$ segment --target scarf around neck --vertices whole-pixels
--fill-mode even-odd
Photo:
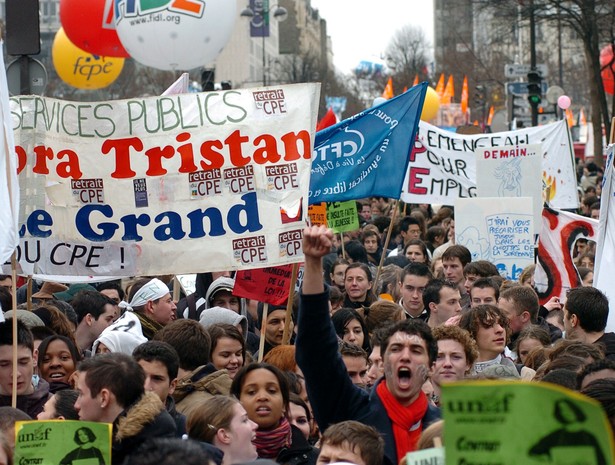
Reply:
[[[377,386],[376,391],[385,408],[388,416],[391,420],[398,461],[408,453],[416,450],[416,446],[422,431],[422,419],[426,412],[428,407],[428,401],[424,392],[420,391],[418,398],[408,406],[401,405],[389,390],[384,379]]]
[[[256,447],[259,458],[276,459],[282,449],[290,447],[291,443],[291,426],[287,418],[283,417],[279,424],[275,428],[268,430],[256,429],[256,437],[253,441],[253,443]]]

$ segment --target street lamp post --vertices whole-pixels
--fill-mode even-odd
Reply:
[[[253,0],[250,6],[246,7],[240,14],[241,17],[250,18],[251,32],[251,37],[256,37],[260,36],[262,39],[262,85],[267,86],[266,65],[266,60],[265,39],[269,34],[269,23],[270,13],[273,12],[273,18],[279,21],[284,21],[288,15],[288,11],[283,7],[278,4],[269,6],[269,0]]]

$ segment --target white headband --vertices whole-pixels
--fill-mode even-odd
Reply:
[[[128,306],[130,309],[145,305],[149,301],[156,300],[170,293],[168,286],[155,277],[136,292]]]

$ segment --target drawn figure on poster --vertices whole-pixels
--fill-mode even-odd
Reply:
[[[583,428],[583,424],[587,419],[586,415],[580,407],[568,399],[560,399],[555,403],[554,414],[555,419],[560,423],[561,427],[540,439],[528,452],[529,456],[546,460],[546,462],[561,465],[575,464],[598,465],[606,465],[606,458],[595,436],[588,430]]]
[[[501,197],[509,197],[513,196],[517,197],[521,197],[521,188],[522,176],[519,158],[515,158],[506,161],[496,168],[494,174],[496,178],[500,180],[500,184],[498,188],[498,195]]]
[[[93,446],[97,439],[93,431],[87,427],[80,427],[75,431],[74,440],[78,447],[69,453],[60,461],[60,465],[106,465],[101,450]]]
[[[457,243],[466,247],[470,250],[472,257],[472,261],[481,260],[491,260],[490,242],[489,239],[482,236],[480,230],[475,227],[468,227],[461,232],[458,237]]]

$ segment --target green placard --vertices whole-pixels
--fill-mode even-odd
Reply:
[[[546,383],[539,383],[482,381],[454,383],[442,387],[445,448],[447,464],[464,465],[474,464],[509,465],[555,464],[560,465],[614,465],[613,443],[607,418],[599,404],[593,400],[572,391]]]
[[[359,223],[356,202],[357,201],[351,200],[350,201],[340,202],[331,202],[327,203],[327,225],[336,233],[340,233],[358,230],[359,228]]]
[[[406,454],[406,465],[445,465],[445,452],[443,447],[436,448],[432,448],[413,452]]]
[[[79,421],[51,420],[47,421],[31,421],[17,422],[15,428],[15,442],[14,463],[25,465],[111,465],[111,438],[112,433],[111,424]]]

